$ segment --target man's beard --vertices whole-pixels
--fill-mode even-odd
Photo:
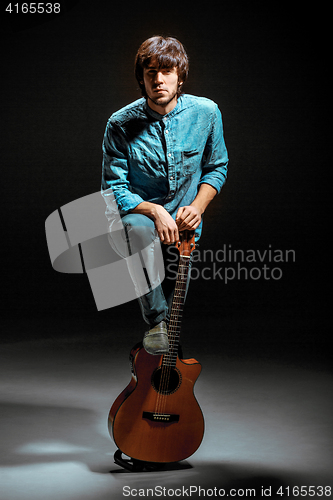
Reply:
[[[148,95],[148,97],[155,105],[165,107],[176,97],[177,97],[177,91],[175,91],[173,95],[166,101],[165,102],[163,101],[161,103],[161,99],[163,100],[165,98],[160,98],[154,99]]]

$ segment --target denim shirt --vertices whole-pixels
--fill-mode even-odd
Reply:
[[[228,159],[224,138],[221,114],[216,104],[209,99],[182,93],[173,110],[165,115],[161,115],[151,109],[144,98],[139,99],[113,114],[107,122],[103,143],[102,193],[107,206],[106,215],[110,221],[115,211],[111,201],[115,199],[120,216],[127,214],[143,201],[147,201],[161,205],[175,218],[179,207],[191,204],[197,194],[199,186],[203,183],[211,184],[219,193],[226,179]],[[197,240],[200,236],[203,222],[195,231]]]

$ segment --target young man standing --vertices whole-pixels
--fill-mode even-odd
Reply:
[[[187,77],[189,65],[187,56],[183,46],[177,39],[171,37],[155,36],[143,42],[136,55],[135,72],[143,97],[114,113],[107,123],[103,144],[102,193],[108,207],[108,195],[112,192],[126,232],[126,238],[114,238],[112,246],[121,255],[125,255],[124,245],[128,247],[130,254],[135,254],[136,246],[149,244],[157,235],[165,248],[178,240],[180,231],[193,230],[198,241],[202,228],[202,216],[207,206],[221,189],[226,179],[228,157],[224,141],[221,114],[216,104],[211,100],[181,93]],[[143,347],[151,354],[163,354],[168,352],[167,324],[172,290],[166,295],[161,284],[140,297],[139,301],[144,319],[152,327],[144,334]]]

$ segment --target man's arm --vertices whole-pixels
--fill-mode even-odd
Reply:
[[[179,238],[179,231],[190,230],[195,230],[199,225],[201,221],[202,215],[217,193],[216,189],[208,184],[201,184],[197,196],[189,206],[180,207],[178,210],[175,221],[163,206],[149,202],[143,202],[137,205],[131,212],[134,213],[139,213],[147,216],[153,220],[160,239],[162,243],[169,244],[175,243]]]
[[[153,220],[157,231],[159,236],[162,243],[169,244],[176,242],[179,238],[178,226],[174,220],[164,207],[160,205],[149,202],[143,202],[139,204],[130,212],[137,213],[145,215]]]
[[[126,146],[126,138],[122,129],[114,123],[112,115],[107,124],[102,147],[103,153],[102,176],[102,184],[101,188],[104,199],[111,212],[115,212],[112,206],[113,200],[116,200],[117,208],[121,216],[129,213],[135,206],[144,201],[142,197],[131,191],[128,176],[128,162]]]
[[[176,222],[179,231],[188,230],[195,230],[199,225],[202,219],[202,215],[205,211],[210,202],[211,202],[217,193],[217,190],[209,184],[204,183],[200,185],[200,187],[197,196],[189,206],[179,207],[176,217]]]
[[[199,188],[197,196],[189,206],[180,207],[176,216],[176,222],[180,231],[188,229],[196,229],[201,222],[202,216],[208,205],[221,189],[226,179],[228,160],[228,156],[224,140],[222,118],[221,113],[215,103],[215,111],[208,140],[205,148],[206,162],[203,166],[201,179],[199,184]]]
[[[134,213],[139,213],[147,216],[153,220],[159,236],[162,242],[166,244],[171,244],[176,242],[179,238],[179,231],[188,230],[195,230],[199,225],[201,221],[202,215],[209,204],[217,193],[217,190],[208,184],[202,184],[199,189],[197,196],[189,206],[180,207],[177,213],[175,221],[163,206],[149,202],[143,202],[137,205],[131,212]]]

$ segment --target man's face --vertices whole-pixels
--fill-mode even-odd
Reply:
[[[179,84],[177,68],[175,67],[171,69],[163,68],[159,68],[157,64],[152,61],[147,68],[144,68],[143,75],[145,88],[148,98],[148,105],[160,113],[165,114],[171,111],[175,106],[177,102],[177,92]]]

